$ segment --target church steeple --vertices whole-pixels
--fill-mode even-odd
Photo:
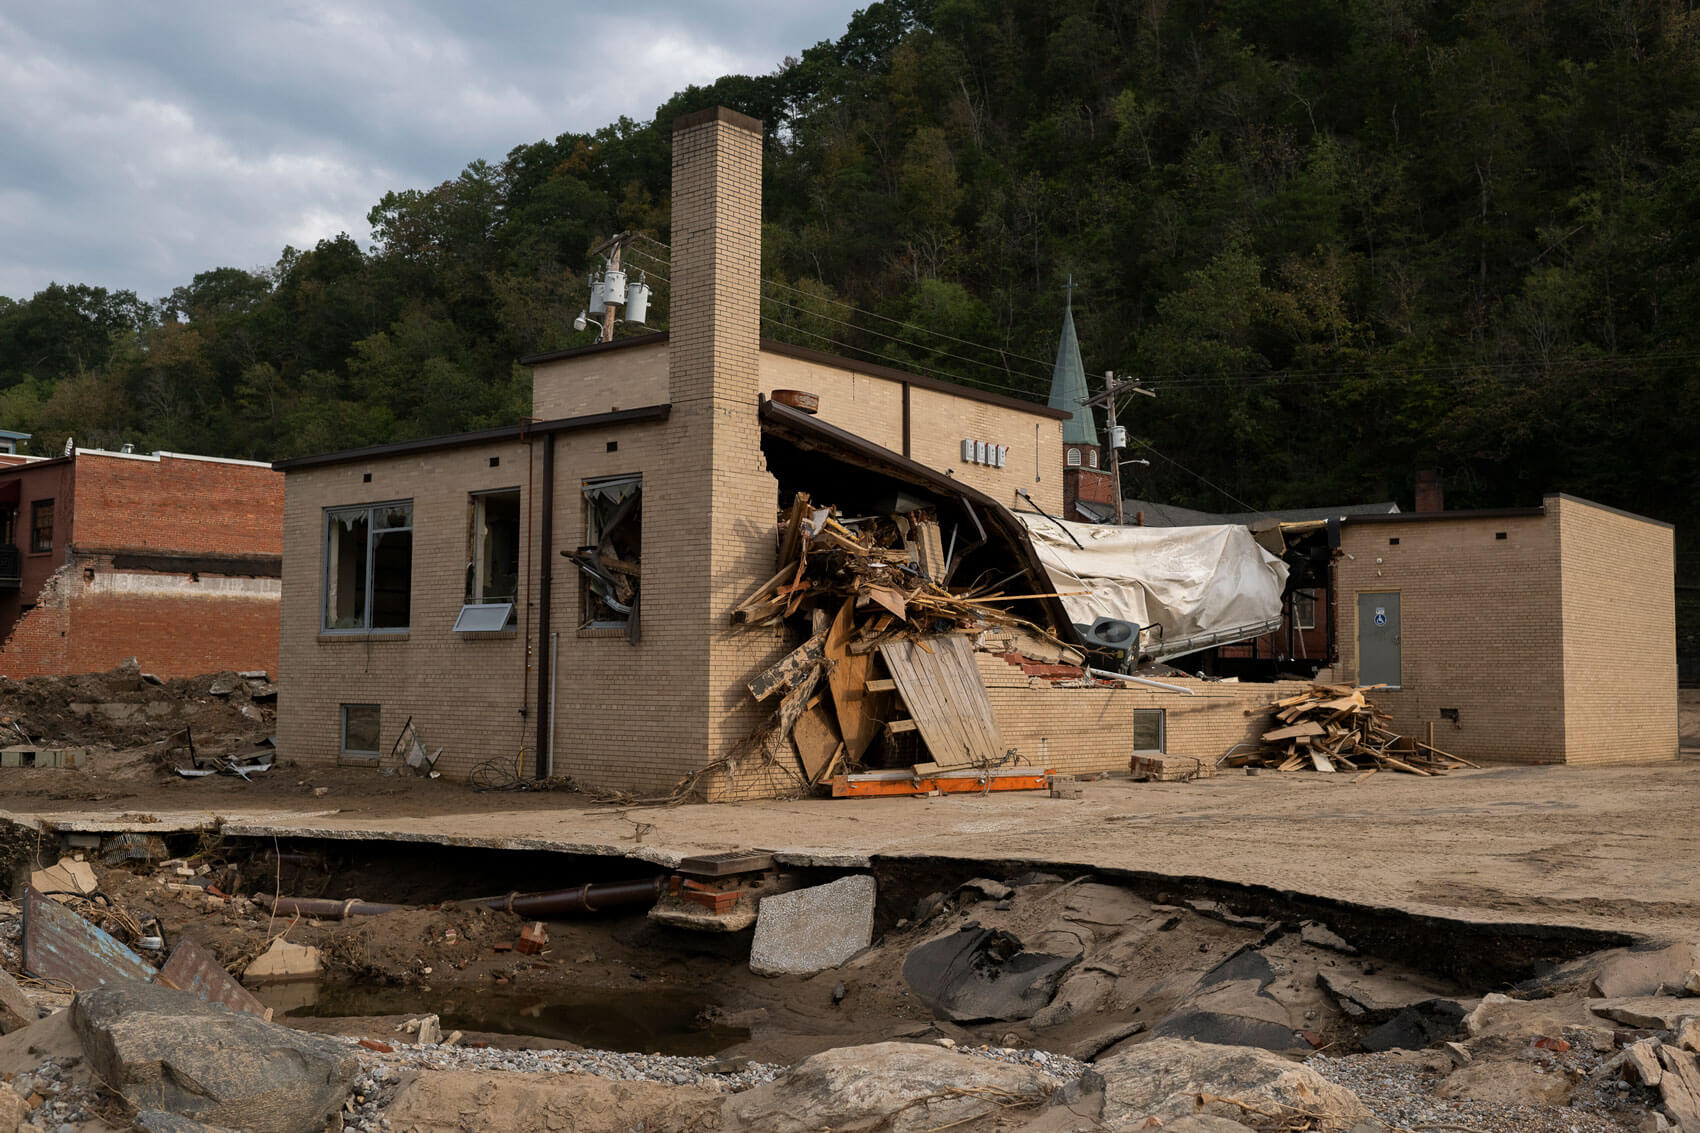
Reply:
[[[1092,409],[1083,403],[1089,395],[1072,314],[1072,275],[1068,285],[1068,301],[1053,374],[1053,380],[1048,402],[1051,408],[1069,411],[1073,416],[1063,424],[1063,441],[1065,445],[1097,446],[1099,441]]]

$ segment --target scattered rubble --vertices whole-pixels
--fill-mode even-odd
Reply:
[[[1276,726],[1261,734],[1262,744],[1243,751],[1238,744],[1218,761],[1219,766],[1267,768],[1282,772],[1308,770],[1328,772],[1359,771],[1364,778],[1378,770],[1389,769],[1426,777],[1444,774],[1448,770],[1479,765],[1444,752],[1426,743],[1392,733],[1383,725],[1393,717],[1379,709],[1364,693],[1383,686],[1356,687],[1318,684],[1307,691],[1269,704]]]

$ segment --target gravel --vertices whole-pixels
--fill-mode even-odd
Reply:
[[[735,1093],[771,1081],[787,1069],[784,1065],[729,1058],[630,1053],[599,1050],[497,1050],[433,1044],[396,1046],[390,1053],[372,1051],[351,1038],[347,1040],[361,1060],[362,1072],[344,1112],[345,1129],[355,1133],[378,1133],[391,1127],[383,1112],[396,1093],[406,1070],[454,1070],[554,1074],[589,1074],[625,1081],[644,1081],[692,1087],[723,1094]],[[1062,1085],[1081,1077],[1087,1065],[1065,1055],[1042,1051],[988,1046],[957,1046],[958,1053],[1031,1068]]]
[[[1305,1064],[1328,1080],[1352,1090],[1379,1121],[1394,1129],[1467,1129],[1475,1133],[1618,1133],[1638,1129],[1641,1116],[1658,1101],[1655,1093],[1636,1087],[1624,1089],[1612,1081],[1595,1082],[1584,1077],[1606,1057],[1579,1043],[1563,1055],[1533,1049],[1523,1058],[1544,1072],[1566,1076],[1575,1083],[1569,1106],[1537,1106],[1495,1103],[1467,1098],[1442,1098],[1433,1092],[1447,1076],[1392,1053],[1363,1054],[1337,1057],[1315,1055]]]

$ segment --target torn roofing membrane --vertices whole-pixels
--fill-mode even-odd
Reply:
[[[1259,545],[1246,527],[1234,525],[1155,528],[1072,523],[1026,513],[1014,513],[1025,528],[1054,588],[1073,622],[1089,625],[1102,616],[1146,626],[1161,626],[1160,640],[1168,649],[1148,643],[1153,652],[1172,655],[1180,643],[1209,638],[1208,644],[1225,644],[1238,632],[1254,637],[1282,616],[1282,597],[1289,571],[1288,565]]]

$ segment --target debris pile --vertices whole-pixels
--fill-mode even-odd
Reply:
[[[203,756],[226,755],[240,750],[273,732],[277,689],[264,672],[223,672],[192,677],[164,679],[145,672],[133,660],[104,673],[0,679],[0,745],[30,745],[65,748],[105,746],[117,749],[139,748],[151,744],[179,747],[184,729],[193,728],[194,741]]]
[[[778,708],[752,741],[769,761],[790,770],[808,790],[831,781],[834,795],[1043,788],[1043,772],[1000,770],[1015,759],[1004,746],[973,658],[971,637],[990,632],[999,637],[1000,648],[1079,662],[1080,653],[1006,607],[1013,602],[1051,596],[1002,591],[1009,578],[953,587],[948,584],[958,553],[955,529],[947,541],[932,509],[846,518],[833,507],[815,507],[803,492],[779,516],[779,570],[730,613],[734,624],[765,626],[806,617],[807,641],[747,684],[757,702],[779,695]],[[850,774],[870,767],[887,769],[871,776]],[[919,735],[924,753],[908,742],[910,732]]]
[[[1359,771],[1366,775],[1383,768],[1423,776],[1436,776],[1461,767],[1478,767],[1475,763],[1389,730],[1385,725],[1393,717],[1376,706],[1364,693],[1383,686],[1354,687],[1317,685],[1307,691],[1269,704],[1275,726],[1261,735],[1261,743],[1244,750],[1238,744],[1218,761],[1218,766],[1267,768],[1279,771],[1315,770],[1324,772]]]

